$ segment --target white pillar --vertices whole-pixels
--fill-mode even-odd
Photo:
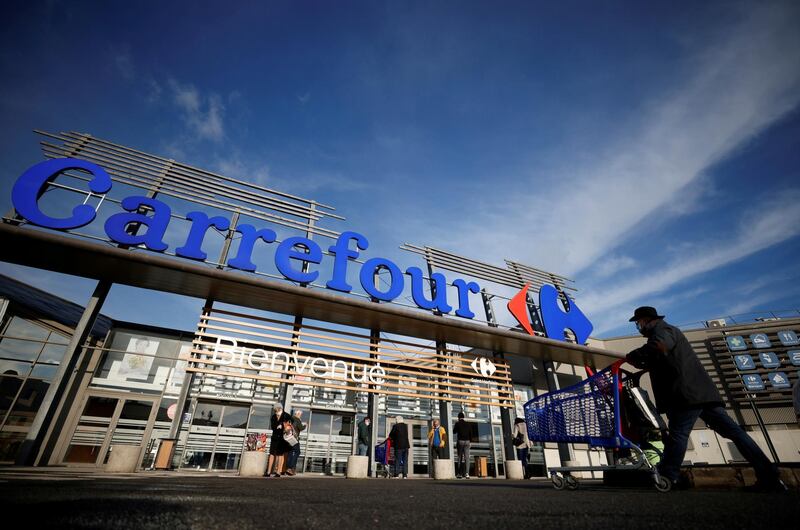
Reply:
[[[507,460],[505,463],[506,478],[512,480],[520,480],[524,479],[524,475],[522,466],[522,462],[519,460]]]
[[[266,471],[268,460],[268,453],[261,451],[244,451],[242,456],[239,473],[239,476],[244,477],[263,477]]]
[[[346,478],[367,478],[368,474],[369,458],[368,456],[364,456],[350,455],[347,460]]]
[[[453,459],[433,459],[433,478],[437,480],[449,480],[455,478],[454,465]]]

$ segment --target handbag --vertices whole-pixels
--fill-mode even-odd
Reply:
[[[513,445],[515,446],[519,446],[523,444],[524,442],[524,438],[521,432],[518,432],[516,436],[513,439]]]
[[[288,443],[290,446],[294,447],[298,442],[297,438],[295,437],[293,433],[289,432],[285,432],[283,436],[284,441]]]

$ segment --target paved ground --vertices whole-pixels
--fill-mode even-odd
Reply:
[[[73,474],[28,475],[12,473],[0,475],[0,510],[7,522],[12,515],[23,517],[16,527],[141,528],[322,528],[340,530],[369,527],[402,528],[603,528],[701,528],[705,530],[743,528],[795,528],[800,516],[800,494],[797,490],[777,495],[748,493],[732,489],[702,489],[661,494],[653,490],[610,488],[585,483],[575,492],[553,490],[548,482],[488,480],[455,481],[317,478],[250,479],[234,477],[140,474],[116,477]]]

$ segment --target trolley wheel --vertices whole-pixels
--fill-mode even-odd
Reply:
[[[558,475],[553,475],[552,477],[552,481],[553,485],[556,490],[563,490],[565,486],[565,482],[564,478]]]
[[[655,481],[655,485],[656,489],[660,492],[669,492],[672,487],[672,482],[667,478],[659,475]]]
[[[566,488],[569,490],[575,490],[579,487],[579,483],[577,479],[573,476],[568,474],[565,478],[566,484]]]

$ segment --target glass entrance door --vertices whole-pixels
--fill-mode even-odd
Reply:
[[[110,447],[122,445],[142,445],[145,436],[152,427],[152,416],[155,411],[154,400],[143,397],[129,398],[117,397],[113,395],[89,395],[77,423],[63,459],[64,463],[80,465],[80,464],[97,466],[105,464],[108,460]]]
[[[194,410],[182,462],[182,468],[201,470],[237,471],[243,447],[250,408],[248,404],[239,404],[198,401]]]
[[[347,458],[352,454],[355,414],[321,411],[312,411],[305,441],[304,451],[305,456],[304,471],[314,473],[337,474],[345,474]]]

